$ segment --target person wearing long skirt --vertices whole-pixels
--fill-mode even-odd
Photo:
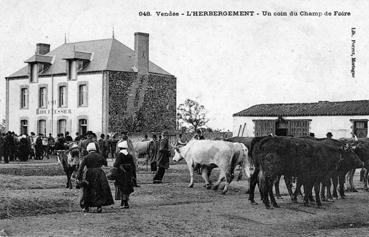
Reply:
[[[104,165],[107,166],[107,161],[102,155],[98,153],[95,143],[92,142],[88,144],[86,149],[88,153],[83,159],[81,163],[79,168],[77,177],[82,188],[83,193],[82,197],[80,201],[80,205],[84,212],[88,212],[90,207],[97,207],[97,211],[98,213],[102,212],[102,206],[108,206],[114,204],[114,202],[109,184],[106,176],[104,172],[101,167]]]
[[[134,183],[133,181],[134,173],[133,173],[135,165],[134,160],[132,155],[128,153],[128,145],[127,141],[123,141],[117,144],[120,150],[113,166],[117,169],[117,174],[115,180],[116,193],[115,198],[117,200],[121,200],[121,204],[122,208],[130,208],[128,203],[130,194],[134,191]]]

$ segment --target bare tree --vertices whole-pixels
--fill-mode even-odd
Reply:
[[[206,117],[206,111],[204,106],[199,104],[198,102],[190,99],[186,99],[184,103],[180,104],[177,109],[177,118],[180,124],[182,122],[188,124],[193,127],[195,131],[199,128],[205,126],[208,121],[209,121]]]

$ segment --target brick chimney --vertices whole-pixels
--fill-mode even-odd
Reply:
[[[36,55],[44,55],[48,53],[49,51],[50,53],[50,44],[41,43],[37,43],[36,46]]]
[[[149,72],[149,34],[147,33],[136,32],[134,35],[134,49],[135,53],[134,58],[134,66],[136,67],[139,74],[148,74]]]

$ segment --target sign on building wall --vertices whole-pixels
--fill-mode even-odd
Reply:
[[[59,109],[55,109],[53,110],[53,114],[71,114],[73,110],[65,108],[61,108]],[[38,115],[42,115],[51,114],[52,110],[50,109],[36,109],[36,114]]]

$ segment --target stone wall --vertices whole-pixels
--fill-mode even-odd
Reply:
[[[109,80],[109,97],[108,132],[118,132],[126,129],[127,123],[132,121],[132,116],[139,120],[139,125],[132,132],[144,132],[168,130],[174,130],[176,126],[176,78],[172,76],[151,74],[144,77],[133,72],[109,72],[108,76]]]
[[[154,131],[171,130],[175,130],[176,126],[176,78],[173,76],[158,75],[150,74],[149,76],[149,80],[144,99],[143,105],[140,109],[140,111],[143,115],[145,121],[143,129],[145,131]]]

